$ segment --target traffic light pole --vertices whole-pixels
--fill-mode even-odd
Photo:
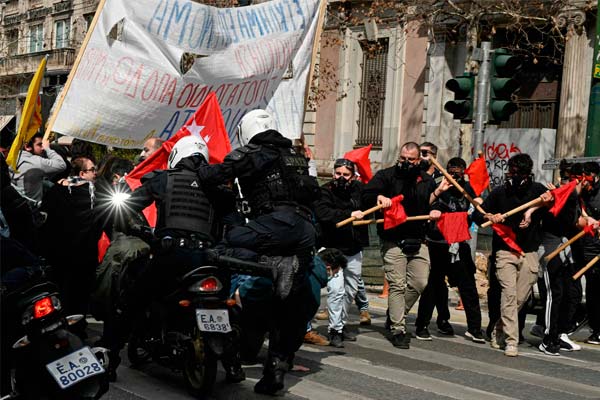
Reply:
[[[475,108],[474,112],[473,131],[473,143],[474,157],[477,157],[478,152],[483,150],[483,136],[485,124],[487,121],[488,98],[490,81],[491,61],[491,42],[482,42],[481,45],[482,55],[482,59],[477,77],[477,88]]]

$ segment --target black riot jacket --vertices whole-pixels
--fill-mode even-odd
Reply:
[[[305,157],[295,152],[292,147],[292,142],[275,130],[268,130],[253,137],[248,145],[240,147],[228,154],[222,164],[201,167],[198,172],[203,180],[221,183],[238,177],[243,194],[250,204],[253,215],[271,211],[273,206],[280,204],[296,204],[308,206],[321,195],[316,178],[308,175],[308,163]]]
[[[352,212],[361,209],[361,197],[363,185],[361,182],[355,180],[350,182],[348,187],[341,190],[337,189],[333,183],[335,181],[330,181],[321,187],[321,198],[314,203],[314,211],[321,231],[321,235],[319,239],[319,247],[330,247],[338,249],[348,256],[354,255],[363,249],[363,246],[368,245],[368,230],[367,226],[355,227],[351,224],[338,228],[334,225],[339,222],[350,217]]]
[[[193,237],[214,243],[220,239],[220,229],[219,222],[221,217],[234,211],[235,202],[233,194],[228,188],[204,182],[197,172],[198,168],[206,163],[202,156],[193,156],[182,159],[174,169],[162,171],[156,171],[146,175],[142,179],[142,186],[135,191],[130,199],[131,207],[134,212],[139,212],[155,201],[157,205],[157,222],[154,234],[158,237],[170,236],[178,238],[188,238]]]

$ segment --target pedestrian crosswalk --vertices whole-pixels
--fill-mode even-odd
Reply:
[[[505,357],[502,351],[492,349],[488,344],[477,344],[462,336],[466,327],[455,324],[457,335],[452,337],[433,334],[434,340],[430,342],[412,341],[410,350],[395,349],[386,338],[387,333],[383,327],[383,318],[379,316],[371,327],[357,327],[359,334],[357,342],[348,343],[341,349],[319,346],[303,346],[297,353],[295,363],[309,368],[308,372],[293,371],[286,376],[286,399],[334,400],[375,399],[471,399],[476,400],[539,399],[544,400],[561,399],[600,399],[600,349],[589,345],[579,352],[566,353],[560,357],[546,356],[537,350],[538,338],[528,337],[529,342],[519,346],[520,355],[516,358]],[[119,381],[113,385],[116,390],[134,397],[121,397],[115,393],[113,398],[172,399],[189,399],[179,375],[155,366],[148,366],[139,371],[124,367],[119,368]],[[214,399],[262,399],[266,397],[253,393],[253,386],[261,376],[262,365],[245,366],[247,380],[239,384],[225,385],[224,374],[220,372],[214,393]],[[314,327],[324,333],[326,324]]]

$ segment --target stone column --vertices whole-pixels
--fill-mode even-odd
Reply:
[[[593,48],[588,37],[584,24],[586,19],[584,11],[576,7],[567,7],[560,12],[556,18],[558,26],[565,29],[567,40],[565,45],[558,125],[555,149],[555,157],[559,158],[575,156],[583,156],[585,144],[585,137],[591,80],[590,77],[593,54]]]

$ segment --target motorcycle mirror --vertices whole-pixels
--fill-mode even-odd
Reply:
[[[73,325],[78,322],[85,317],[81,314],[74,314],[76,315],[71,315],[66,317],[66,320],[69,326]]]
[[[14,343],[12,347],[13,349],[17,349],[22,348],[30,344],[30,342],[27,336],[28,335],[25,335]]]

